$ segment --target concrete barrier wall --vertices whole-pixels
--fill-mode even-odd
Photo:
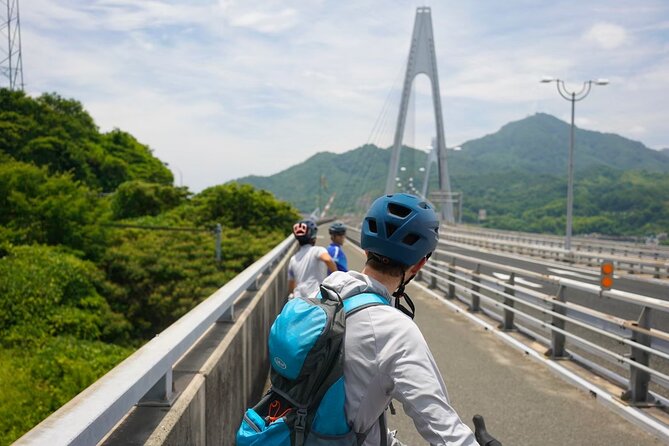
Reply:
[[[267,339],[271,325],[284,303],[287,295],[287,266],[294,249],[275,266],[270,274],[262,279],[258,291],[247,292],[236,301],[234,321],[217,322],[182,359],[174,368],[174,386],[178,396],[170,407],[150,406],[136,406],[132,411],[101,444],[106,445],[234,445],[236,432],[245,410],[259,399],[266,383],[269,369],[267,346]]]

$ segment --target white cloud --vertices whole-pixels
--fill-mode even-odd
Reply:
[[[120,126],[154,149],[157,156],[183,172],[183,181],[195,191],[247,174],[274,174],[322,150],[342,152],[369,141],[388,146],[392,139],[413,23],[414,4],[373,0],[342,2],[275,0],[248,3],[236,0],[60,0],[34,0],[22,4],[24,72],[29,91],[53,91],[81,100],[103,130]],[[554,86],[537,82],[545,73],[577,83],[595,77],[610,77],[611,85],[594,91],[577,106],[577,120],[597,130],[636,134],[653,147],[669,147],[665,127],[668,120],[669,57],[663,32],[669,20],[669,8],[653,0],[623,0],[625,8],[610,8],[608,0],[593,0],[594,6],[575,11],[563,0],[535,4],[517,0],[482,7],[472,2],[452,2],[447,7],[435,3],[433,18],[447,141],[450,146],[493,132],[507,122],[541,111],[568,118],[569,104],[558,96]],[[416,144],[427,145],[434,131],[429,82],[417,81],[415,123],[410,123]],[[639,14],[629,14],[629,8],[638,8]],[[644,127],[643,135],[632,130]]]
[[[586,40],[594,43],[607,50],[614,49],[622,45],[627,39],[627,31],[622,27],[614,24],[606,23],[599,23],[594,25],[586,32],[585,36]]]
[[[230,22],[233,26],[246,27],[265,33],[273,33],[285,31],[295,26],[298,21],[298,15],[296,10],[288,8],[275,12],[268,13],[256,11],[250,12],[231,18]]]

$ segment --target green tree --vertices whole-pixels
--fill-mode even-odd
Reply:
[[[177,188],[170,185],[166,185],[154,183],[148,183],[141,181],[130,181],[121,184],[112,197],[112,209],[114,218],[119,219],[132,218],[149,215],[154,216],[171,209],[186,201],[189,192],[184,188]]]
[[[52,245],[61,244],[85,253],[93,258],[98,257],[105,248],[107,231],[102,225],[108,218],[109,212],[105,202],[85,186],[73,180],[70,174],[49,176],[47,170],[29,164],[14,162],[0,164],[0,225],[4,227],[3,237],[16,244],[38,243]]]
[[[192,199],[189,205],[184,207],[180,211],[180,215],[193,221],[198,225],[207,226],[212,226],[219,222],[226,227],[244,228],[252,231],[278,230],[283,231],[287,234],[291,226],[299,217],[297,211],[287,203],[278,200],[269,192],[256,189],[250,185],[234,183],[230,183],[206,189]]]

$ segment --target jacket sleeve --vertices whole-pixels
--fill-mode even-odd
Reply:
[[[391,396],[402,404],[407,415],[411,417],[418,431],[424,439],[432,445],[467,446],[478,445],[474,435],[468,426],[463,423],[454,409],[450,406],[445,385],[431,352],[418,327],[404,316],[399,316],[404,319],[385,334],[389,339],[380,355],[380,372],[388,377],[392,385]]]

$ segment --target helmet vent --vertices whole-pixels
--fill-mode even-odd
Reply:
[[[402,241],[405,244],[411,246],[415,244],[416,242],[420,240],[420,236],[416,235],[417,234],[410,233],[405,236]]]
[[[387,237],[391,237],[393,233],[397,230],[398,226],[395,225],[390,223],[386,223],[386,233]]]
[[[424,209],[430,209],[430,205],[428,203],[424,202],[421,202],[417,205],[420,207]]]
[[[395,203],[388,203],[388,210],[391,215],[403,218],[407,217],[413,211],[409,208]]]
[[[367,224],[368,222],[370,232],[374,233],[378,233],[378,231],[376,221],[375,219],[370,218],[368,219],[367,220]]]

